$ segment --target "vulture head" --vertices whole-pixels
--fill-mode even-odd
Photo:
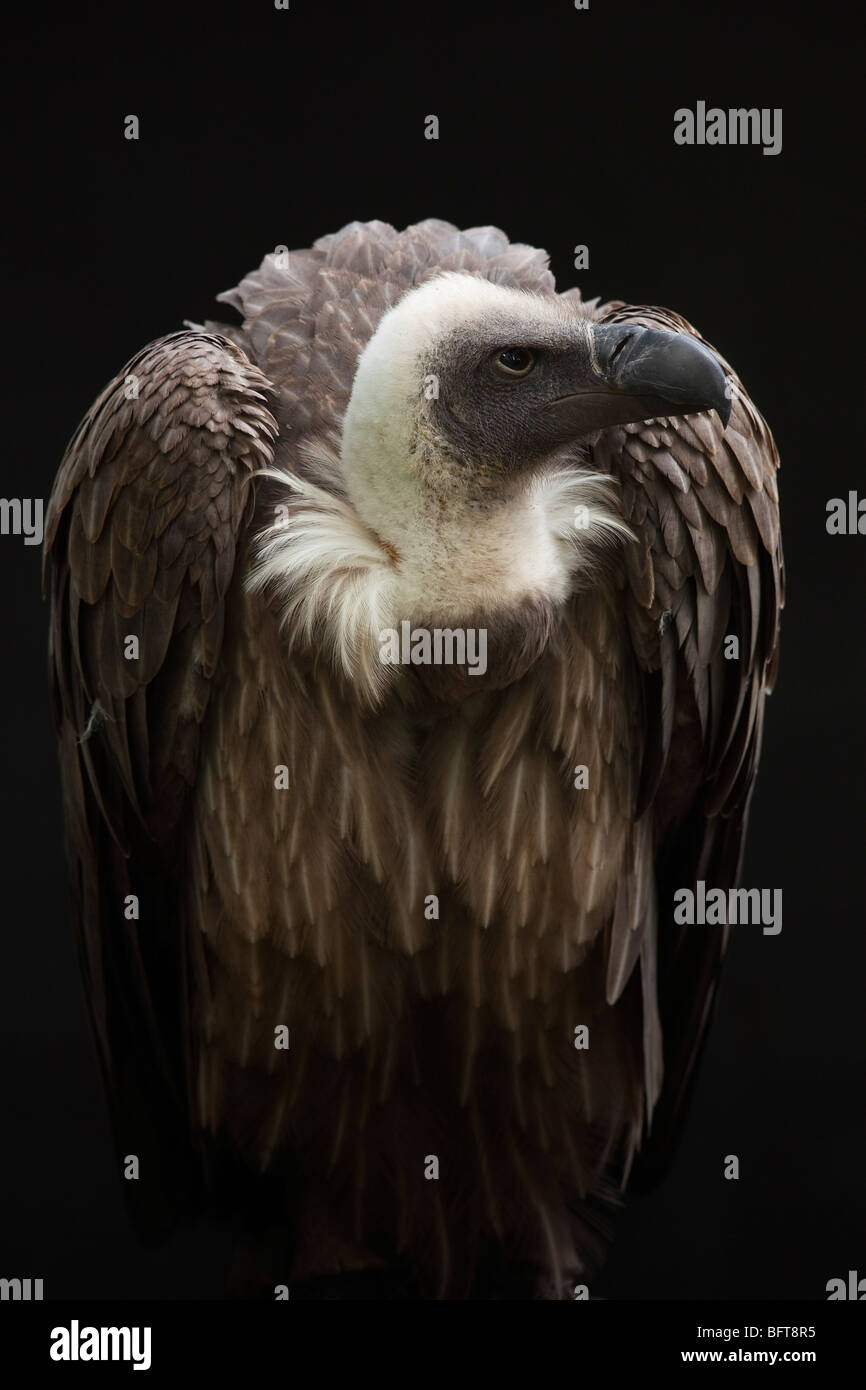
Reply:
[[[411,510],[479,503],[495,505],[525,490],[528,479],[565,447],[609,426],[715,409],[725,425],[731,412],[724,373],[715,356],[689,335],[625,324],[593,324],[562,299],[514,289],[457,271],[437,276],[408,293],[386,313],[359,360],[343,431],[343,466],[350,497],[363,518],[399,550]]]
[[[445,272],[410,290],[386,312],[358,360],[342,432],[340,469],[354,516],[366,527],[388,557],[387,570],[367,567],[368,633],[400,622],[480,624],[498,632],[497,651],[521,649],[529,661],[545,644],[550,611],[581,579],[591,583],[608,556],[633,537],[621,514],[617,488],[610,477],[590,469],[582,443],[607,426],[715,409],[726,423],[730,410],[725,374],[714,355],[689,335],[630,324],[598,324],[562,298],[508,287],[467,273]],[[295,558],[278,536],[257,577],[286,579],[285,562],[294,570]],[[511,681],[523,668],[499,657],[487,679]],[[536,641],[515,640],[514,624],[525,627],[531,614]],[[332,624],[344,649],[350,624],[341,618]],[[587,519],[582,530],[574,524],[578,511]]]

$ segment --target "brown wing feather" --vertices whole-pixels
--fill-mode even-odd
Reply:
[[[192,1201],[195,1181],[186,1137],[185,936],[181,920],[183,862],[174,849],[175,832],[196,770],[200,729],[222,645],[224,608],[240,536],[249,513],[251,471],[269,461],[276,425],[265,406],[267,380],[234,345],[217,336],[184,331],[158,341],[135,356],[103,392],[77,429],[58,472],[45,523],[45,584],[51,599],[50,665],[61,766],[68,863],[82,970],[121,1155],[133,1153],[141,1160],[141,1179],[127,1185],[134,1214],[144,1214],[152,1231]],[[139,897],[139,920],[124,916],[129,894]],[[139,642],[138,659],[127,659],[131,635]]]
[[[634,1177],[639,1185],[655,1180],[666,1164],[675,1140],[709,1017],[728,928],[674,926],[673,891],[701,879],[725,890],[738,882],[749,802],[759,754],[765,697],[774,684],[784,580],[776,480],[778,457],[771,433],[728,364],[717,354],[732,384],[732,415],[726,431],[714,414],[647,422],[603,433],[593,448],[595,462],[622,480],[625,515],[639,537],[627,559],[627,617],[644,678],[645,757],[638,813],[650,821],[658,893],[658,996],[664,1051],[664,1082],[651,1133]],[[598,318],[698,334],[682,317],[664,309],[608,305],[598,310]],[[724,638],[732,634],[739,638],[739,660],[725,659]]]

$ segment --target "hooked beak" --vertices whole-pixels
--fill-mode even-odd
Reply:
[[[715,356],[690,335],[623,324],[592,324],[589,329],[592,342],[592,372],[583,369],[573,392],[559,397],[545,408],[561,439],[574,438],[610,426],[642,421],[655,417],[685,415],[714,409],[725,427],[729,421],[731,405],[725,374]]]

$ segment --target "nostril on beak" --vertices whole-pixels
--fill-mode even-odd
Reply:
[[[619,356],[627,345],[631,342],[634,335],[629,333],[617,344],[610,358],[609,366],[612,368],[616,362]]]

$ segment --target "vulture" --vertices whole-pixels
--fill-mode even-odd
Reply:
[[[222,299],[241,320],[191,324],[142,348],[104,389],[74,434],[57,474],[46,520],[44,586],[50,601],[50,663],[71,895],[83,977],[132,1218],[147,1240],[203,1218],[233,1231],[232,1293],[254,1297],[561,1300],[590,1295],[627,1189],[647,1190],[666,1170],[680,1131],[714,997],[729,926],[678,924],[672,907],[676,890],[737,887],[767,695],[774,685],[783,580],[774,438],[732,369],[682,316],[665,309],[557,293],[546,254],[487,226],[464,230],[431,218],[400,232],[382,221],[355,222],[297,252],[279,248]]]

